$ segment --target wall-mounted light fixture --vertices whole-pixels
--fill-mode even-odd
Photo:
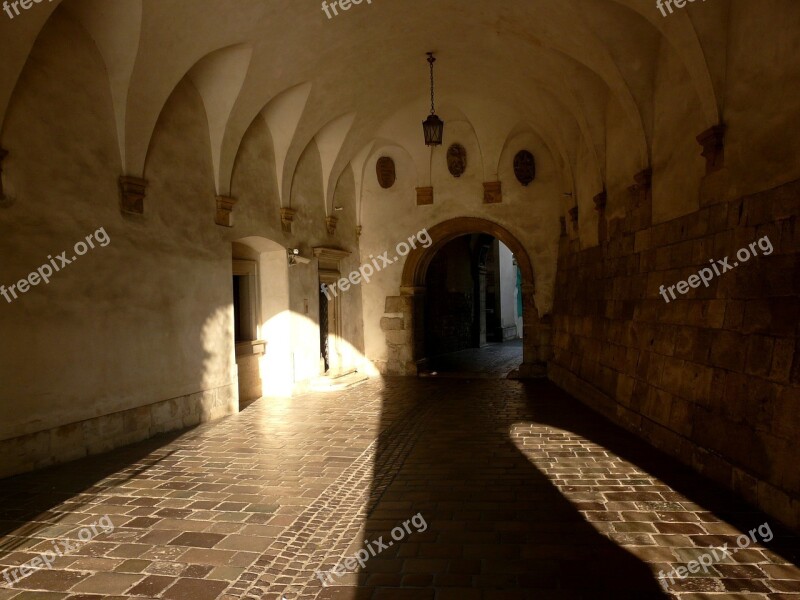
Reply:
[[[287,248],[287,254],[288,262],[289,266],[293,266],[299,264],[310,264],[310,259],[301,256],[299,248]]]

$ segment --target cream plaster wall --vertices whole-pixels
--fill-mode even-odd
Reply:
[[[230,247],[213,223],[214,194],[206,124],[199,99],[190,85],[179,86],[165,108],[152,144],[146,177],[150,179],[145,216],[121,216],[116,181],[120,171],[109,94],[103,83],[103,67],[94,49],[67,20],[56,20],[43,32],[16,92],[3,132],[4,143],[15,149],[12,160],[13,172],[5,178],[15,203],[0,210],[0,226],[6,232],[0,241],[0,281],[7,285],[25,276],[53,255],[67,249],[102,226],[112,239],[108,247],[93,250],[11,304],[0,305],[0,326],[7,341],[0,348],[0,436],[4,439],[230,385],[235,378],[230,291]],[[65,37],[73,40],[70,53],[59,51]],[[236,395],[228,396],[229,412],[236,409]]]
[[[274,150],[269,128],[259,116],[243,140],[233,175],[232,192],[237,199],[234,224],[229,237],[259,235],[273,241],[285,249],[281,252],[270,251],[261,255],[262,280],[262,298],[269,299],[272,308],[265,309],[267,352],[262,362],[262,378],[265,383],[265,395],[285,396],[305,388],[309,380],[320,375],[318,261],[286,267],[286,248],[299,248],[301,256],[312,259],[314,247],[331,247],[349,251],[352,255],[341,261],[340,269],[344,277],[357,266],[356,208],[353,177],[349,170],[342,175],[334,191],[333,204],[343,210],[327,209],[339,220],[334,235],[329,235],[326,228],[320,156],[315,141],[309,143],[298,164],[291,193],[291,207],[297,211],[290,234],[281,230]],[[340,345],[345,367],[364,367],[360,291],[353,287],[342,295],[342,315],[343,339]]]
[[[194,424],[192,403],[216,417],[238,410],[230,281],[232,244],[236,239],[260,239],[250,257],[260,262],[263,332],[270,343],[261,367],[266,394],[287,395],[320,374],[316,261],[288,269],[285,247],[299,247],[308,258],[314,245],[347,248],[353,254],[341,266],[345,274],[358,265],[353,175],[343,175],[334,193],[341,225],[333,237],[326,232],[319,174],[304,163],[299,180],[313,182],[297,188],[314,195],[298,199],[299,216],[291,235],[281,231],[272,140],[266,124],[258,119],[244,139],[233,177],[234,227],[226,228],[214,224],[215,190],[207,116],[200,95],[187,78],[177,85],[160,115],[150,145],[144,176],[148,181],[144,215],[121,214],[117,179],[122,171],[104,66],[94,46],[70,19],[56,17],[43,31],[12,99],[3,130],[3,145],[14,149],[4,164],[4,191],[13,199],[0,205],[0,225],[6,233],[0,241],[0,280],[6,287],[102,226],[112,241],[90,252],[11,304],[0,304],[0,328],[8,342],[0,347],[0,441],[102,417],[185,397],[175,408],[188,416],[162,419],[154,408],[158,423],[144,422],[133,437],[102,424],[90,426],[65,454],[72,457],[129,442],[157,431]],[[343,301],[343,354],[348,365],[363,364],[360,294],[356,288]],[[26,441],[27,454],[2,461],[3,474],[57,460],[51,435]],[[60,51],[65,39],[70,39],[70,53]]]
[[[772,188],[800,177],[800,138],[797,134],[800,109],[800,3],[777,0],[766,0],[755,3],[747,0],[732,0],[725,75],[726,87],[722,100],[725,122],[729,125],[726,140],[726,163],[731,173],[731,198]]]
[[[664,41],[660,53],[655,85],[653,141],[652,145],[653,191],[652,219],[654,224],[669,220],[696,210],[699,205],[698,191],[701,179],[705,172],[705,159],[700,155],[702,150],[695,137],[711,125],[704,122],[699,104],[699,100],[682,64],[672,48]]]
[[[607,124],[606,133],[606,182],[607,194],[606,219],[611,219],[623,216],[628,202],[629,196],[628,188],[634,184],[634,175],[642,170],[645,166],[630,148],[631,126],[622,109],[616,99],[611,98],[607,106],[605,119]]]

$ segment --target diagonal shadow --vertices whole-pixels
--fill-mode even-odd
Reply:
[[[644,472],[666,484],[676,493],[699,506],[704,513],[745,532],[765,522],[769,523],[776,537],[768,545],[770,550],[788,561],[800,566],[800,536],[730,490],[699,474],[673,457],[655,448],[623,428],[612,423],[548,381],[536,381],[530,380],[522,383],[525,393],[526,401],[536,413],[538,422],[568,430],[597,444],[634,465]],[[705,545],[732,542],[734,536],[703,536]],[[575,410],[564,411],[559,407],[565,402]],[[541,397],[551,398],[555,401],[541,402]],[[752,448],[751,452],[760,452],[760,449]]]
[[[364,525],[366,540],[392,541],[392,546],[368,560],[356,579],[344,577],[318,592],[319,599],[412,598],[416,600],[448,598],[526,598],[531,597],[598,598],[608,590],[612,598],[666,598],[648,566],[600,532],[579,511],[588,507],[565,498],[549,477],[531,463],[510,438],[511,427],[521,422],[541,422],[540,404],[559,402],[564,419],[583,408],[551,390],[529,398],[529,391],[516,381],[419,380],[396,378],[384,391],[384,410],[374,472],[394,471],[390,484],[372,487],[369,503],[371,509]],[[429,415],[405,457],[392,456],[384,450],[396,444],[393,436],[403,435],[396,423],[405,419],[394,407],[411,402],[411,412],[430,407]],[[427,524],[425,531],[415,529],[393,541],[391,530],[419,513]],[[364,542],[356,540],[351,552]]]
[[[115,487],[163,464],[176,451],[163,449],[188,431],[184,430],[156,436],[147,440],[117,449],[109,453],[87,457],[71,462],[68,467],[58,465],[0,480],[0,565],[6,566],[16,561],[9,562],[10,554],[22,547],[40,541],[39,534],[63,523],[71,530],[79,525],[65,521],[78,509],[96,501],[96,494]]]

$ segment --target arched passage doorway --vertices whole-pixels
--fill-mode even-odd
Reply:
[[[521,286],[523,303],[523,362],[517,374],[521,377],[542,377],[546,375],[546,364],[550,351],[550,329],[548,317],[541,318],[535,304],[535,281],[533,267],[526,249],[507,229],[489,220],[471,217],[461,217],[442,222],[427,230],[432,242],[426,247],[417,247],[407,255],[401,282],[400,296],[387,299],[387,305],[392,304],[403,314],[403,325],[406,335],[397,336],[397,332],[387,331],[387,341],[391,357],[389,373],[396,374],[416,375],[420,361],[426,357],[425,340],[425,310],[426,278],[430,264],[437,252],[451,241],[459,237],[472,234],[487,234],[503,242],[516,257],[522,280]]]

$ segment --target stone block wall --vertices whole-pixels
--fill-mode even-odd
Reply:
[[[413,344],[416,339],[423,339],[424,331],[414,331],[415,324],[421,323],[419,312],[424,309],[424,295],[415,297],[412,293],[400,296],[390,296],[386,297],[383,317],[380,322],[380,326],[386,337],[388,354],[386,361],[375,361],[376,366],[381,374],[404,375],[417,375],[417,367],[415,362]]]
[[[800,443],[800,345],[800,181],[731,201],[721,199],[725,171],[706,176],[701,193],[701,208],[692,214],[651,226],[649,212],[641,200],[648,195],[634,192],[628,216],[608,223],[608,240],[595,247],[579,250],[577,241],[562,236],[553,317],[554,356],[548,371],[553,381],[601,413],[731,489],[791,527],[800,529]],[[757,256],[714,278],[708,287],[701,286],[667,303],[659,293],[660,285],[671,286],[726,256],[733,266],[738,250],[766,236],[775,250],[766,257],[759,247]]]
[[[190,427],[238,412],[238,393],[236,383],[195,393],[46,430],[0,441],[0,478],[78,459],[88,455],[100,454],[122,446],[144,440],[158,434]]]

